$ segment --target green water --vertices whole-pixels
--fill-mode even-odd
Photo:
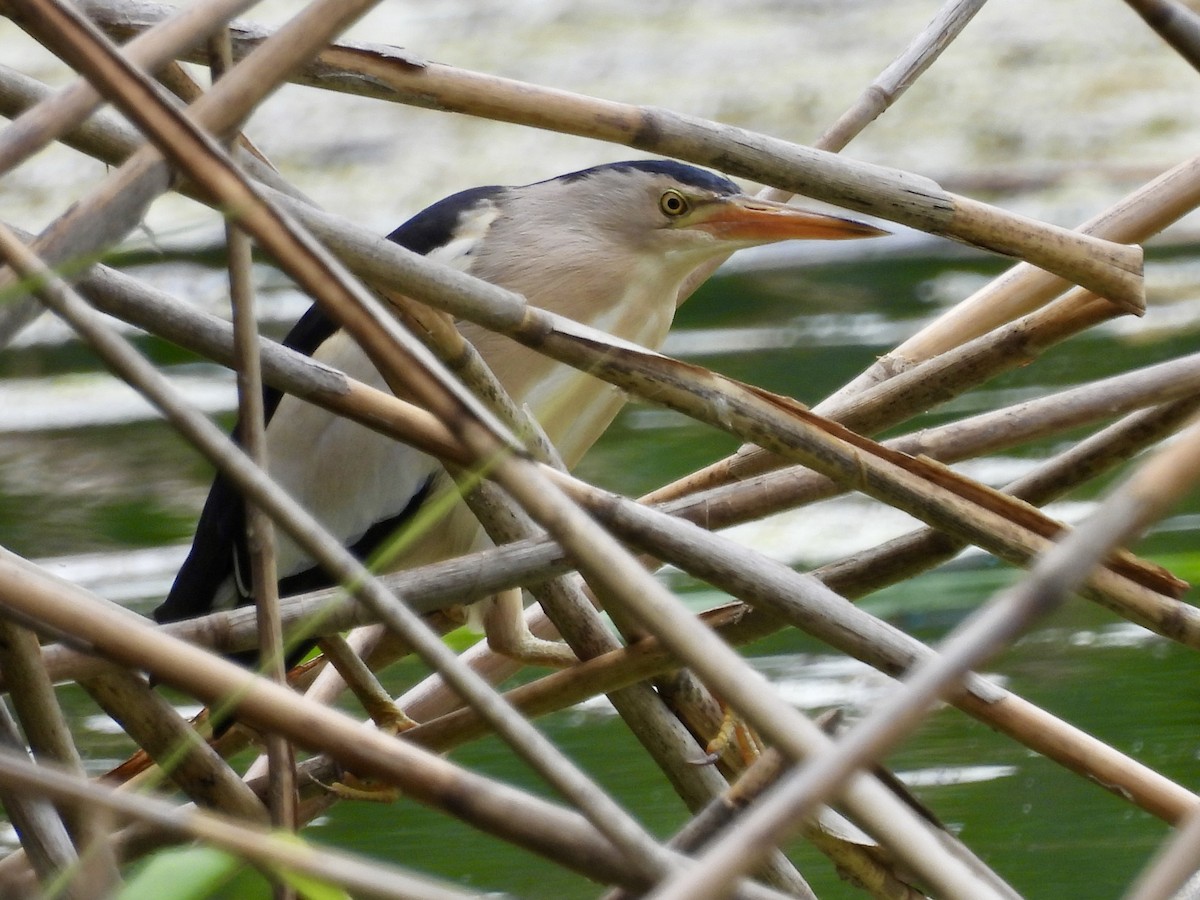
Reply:
[[[175,564],[171,549],[186,541],[209,479],[207,467],[155,420],[71,426],[78,382],[108,390],[86,351],[71,343],[49,343],[0,355],[0,390],[10,391],[0,414],[16,417],[14,398],[36,396],[45,426],[9,424],[0,438],[0,543],[32,558],[56,557],[52,567],[143,610],[154,604]],[[914,792],[1021,891],[1032,898],[1117,897],[1167,833],[1163,824],[950,709],[935,715],[888,762],[914,784]],[[736,275],[718,279],[684,307],[674,344],[694,362],[815,403],[937,312],[943,285],[981,278],[996,267],[971,260],[908,257]],[[1190,787],[1200,782],[1197,731],[1199,657],[1075,600],[1001,657],[989,670],[1011,689]],[[308,837],[407,865],[482,889],[507,890],[527,898],[583,898],[598,893],[587,881],[404,800],[392,806],[343,803],[307,831]],[[955,404],[972,411],[1057,386],[1177,355],[1197,346],[1199,295],[1194,292],[1138,322],[1101,327]],[[685,821],[685,811],[610,708],[597,703],[542,719],[543,730],[657,834],[668,835]],[[631,406],[583,463],[581,475],[634,495],[727,453],[737,442],[673,414]],[[746,650],[786,697],[813,713],[837,705],[853,717],[870,707],[887,681],[795,632],[780,633]],[[1012,576],[1011,570],[977,554],[866,599],[863,606],[927,641],[934,641]],[[744,533],[749,541],[806,566],[905,529],[903,523],[861,500],[846,498]],[[1196,568],[1196,504],[1192,497],[1139,548],[1187,573]],[[64,691],[83,751],[98,771],[129,747],[75,691]],[[537,792],[545,792],[496,740],[485,740],[454,752],[454,761]],[[815,852],[797,845],[791,853],[822,897],[857,896]],[[202,385],[220,373],[149,342],[145,349],[173,364],[171,372]],[[1002,481],[1058,441],[1015,451],[979,473]],[[405,663],[388,675],[396,690],[422,677],[419,667]],[[683,579],[671,581],[700,605],[721,599]],[[1077,516],[1096,492],[1084,489],[1064,511]],[[116,402],[106,393],[95,409],[112,410]]]

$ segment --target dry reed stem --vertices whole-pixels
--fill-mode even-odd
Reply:
[[[1119,773],[1132,763],[1119,755],[1111,756],[1111,750],[1098,742],[1077,736],[1061,733],[1036,723],[1046,717],[1039,711],[1033,725],[1020,727],[1016,737],[1035,749],[1079,771],[1087,773],[1099,783],[1115,783],[1125,777]],[[895,550],[888,545],[849,561],[824,567],[815,573],[832,585],[855,596],[909,574],[913,567],[898,572],[894,563],[885,554],[894,555],[895,551],[905,552],[905,539],[894,542]],[[865,653],[835,639],[834,646],[858,656],[885,671],[898,672],[907,667],[912,658],[906,654],[877,656],[878,648]],[[1088,744],[1092,747],[1085,752],[1089,756],[1097,755],[1109,759],[1110,771],[1103,774],[1091,770],[1084,758],[1078,758],[1073,762],[1064,760],[1061,754],[1062,747],[1080,747]],[[739,596],[744,588],[720,577],[720,573],[703,569],[698,570],[675,554],[668,554],[667,558],[709,580],[721,588]],[[1160,800],[1152,800],[1147,808],[1156,808],[1156,814],[1175,820],[1189,805],[1190,798],[1183,799],[1177,798],[1164,803]],[[993,712],[987,703],[972,702],[976,709],[973,714],[982,715],[985,721],[992,721]],[[767,621],[762,628],[751,628],[749,634],[742,635],[743,639],[752,639],[773,630],[776,626]],[[785,611],[790,608],[785,606],[783,615],[801,628],[811,632],[812,627],[808,620],[797,619]],[[1142,423],[1134,421],[1132,430],[1142,439],[1148,437]],[[706,551],[712,559],[720,559],[720,544]],[[848,633],[859,633],[862,627],[846,625],[843,630]],[[627,515],[638,509],[622,502]],[[1012,725],[1000,725],[1000,730],[1013,734]],[[947,542],[945,536],[939,536],[934,542],[939,546]],[[651,540],[650,546],[659,549],[651,538],[644,535],[644,540]],[[917,568],[924,568],[923,557],[918,555],[917,559],[923,563]],[[653,664],[647,659],[643,659],[643,666]],[[736,562],[730,561],[726,565],[737,567]],[[1169,415],[1178,415],[1178,410],[1171,410]],[[1071,454],[1077,462],[1080,456]],[[1124,794],[1124,789],[1118,789],[1119,794]],[[738,553],[746,554],[742,548]],[[1087,465],[1095,464],[1093,459]]]
[[[464,556],[425,567],[380,577],[388,591],[411,599],[408,604],[419,612],[424,608],[435,609],[478,599],[504,589],[534,583],[570,568],[561,550],[547,538]],[[280,607],[286,634],[305,637],[334,633],[377,621],[375,616],[339,587],[284,599]],[[241,608],[160,626],[162,632],[223,655],[250,650],[257,640],[253,609]],[[44,648],[47,670],[55,681],[79,680],[100,670],[90,656],[62,644]],[[0,691],[9,689],[0,672]]]
[[[1040,505],[1124,462],[1146,447],[1172,434],[1191,414],[1197,402],[1193,396],[1152,409],[1141,411],[1093,435],[1045,462],[1004,488],[1005,492]],[[858,597],[864,589],[855,583],[856,576],[866,578],[866,586],[874,590],[885,571],[887,581],[892,582],[913,576],[949,559],[963,549],[964,543],[936,530],[922,529],[896,538],[842,563],[841,570],[823,566],[839,583],[842,591]],[[1085,585],[1079,592],[1106,606],[1106,601]]]
[[[704,807],[678,832],[668,841],[668,846],[682,852],[691,852],[711,836],[730,824],[738,810],[744,807],[771,784],[785,763],[782,757],[768,748],[737,781]],[[860,846],[839,840],[839,850],[844,849],[844,854],[840,857],[831,852],[826,853],[842,873],[853,873],[849,876],[861,882],[873,876],[883,880],[890,878],[891,873]],[[797,872],[796,879],[788,887],[788,895],[802,900],[819,900],[809,886]],[[602,900],[631,900],[632,895],[623,888],[616,888],[603,895]],[[806,836],[811,832],[814,838],[823,834],[818,826],[806,830]]]
[[[819,137],[814,146],[833,152],[839,152],[857,135],[895,102],[920,75],[924,73],[957,36],[983,6],[984,0],[949,0],[937,12],[925,29],[913,39],[903,52],[884,69],[862,93],[852,106],[845,112]]]
[[[1153,30],[1185,60],[1196,69],[1200,71],[1200,15],[1185,5],[1174,0],[1126,0],[1127,5],[1140,15]]]
[[[10,822],[20,836],[21,846],[39,882],[48,883],[64,872],[77,871],[79,858],[61,817],[55,807],[45,797],[10,791],[6,785],[0,792],[0,799]],[[28,759],[25,742],[6,704],[0,702],[0,753]],[[5,860],[0,860],[0,869],[4,869]],[[4,882],[0,871],[0,883]]]
[[[1150,862],[1136,878],[1124,896],[1130,900],[1172,900],[1186,897],[1200,865],[1200,811],[1194,811],[1169,840],[1160,847]]]
[[[194,802],[252,823],[267,825],[268,817],[263,805],[241,779],[172,706],[149,686],[141,675],[107,664],[101,673],[82,680],[80,684],[107,714],[122,727],[129,736],[159,764],[161,770]]]
[[[253,463],[265,470],[268,466],[264,401],[255,294],[252,271],[252,246],[248,235],[227,219],[224,227],[234,336],[238,399],[237,439]],[[287,682],[287,665],[279,609],[277,553],[274,525],[269,515],[252,502],[243,504],[244,528],[258,632],[258,663],[261,674],[284,686]],[[272,823],[288,831],[297,828],[297,794],[294,750],[283,737],[269,733],[264,736],[270,783],[268,807]],[[210,70],[215,81],[233,66],[228,29],[209,39]],[[285,888],[276,900],[291,900],[294,892]]]
[[[83,764],[51,682],[44,668],[38,639],[32,631],[12,621],[0,621],[0,664],[15,685],[10,697],[34,758],[40,762],[55,763],[83,778]],[[120,877],[102,824],[93,811],[68,807],[58,811],[75,848],[79,866],[100,886],[120,885]]]
[[[181,63],[172,62],[156,75],[157,81],[182,100],[188,106],[204,94],[204,90]],[[263,165],[258,168],[262,173],[276,171],[264,154],[251,142],[244,132],[239,132],[233,139],[227,142],[228,152],[244,151],[248,158],[253,158]],[[214,77],[219,67],[213,62],[210,67]],[[226,69],[232,66],[232,60],[225,64]]]
[[[74,744],[69,727],[43,663],[38,637],[27,627],[6,620],[0,622],[0,663],[11,686],[10,695],[17,716],[33,754],[77,773],[83,773],[82,761]],[[77,842],[85,830],[80,822],[68,823]]]
[[[455,377],[471,390],[512,433],[520,438],[523,446],[544,461],[548,458],[538,451],[538,442],[529,439],[536,430],[528,415],[517,406],[478,352],[462,335],[455,326],[453,317],[444,312],[414,301],[394,291],[383,291],[384,295],[403,324],[429,347]]]
[[[699,749],[693,739],[681,729],[659,695],[649,685],[631,685],[609,697],[621,717],[673,784],[677,792],[690,808],[698,808],[727,787],[717,770],[693,765]],[[531,588],[548,617],[581,659],[616,649],[618,645],[575,580],[559,578]],[[500,494],[482,484],[466,498],[492,538],[499,543],[518,540],[535,535],[536,529],[514,510],[497,511],[493,503],[481,502],[486,494]],[[797,877],[787,861],[776,858],[770,866],[771,882],[788,885]],[[609,609],[616,621],[621,625],[619,608]],[[583,538],[584,545],[590,548],[596,537]],[[534,422],[528,421],[524,430],[535,430]],[[496,383],[491,389],[503,395],[503,389]],[[621,629],[628,635],[632,628],[627,623]],[[556,515],[570,514],[565,509]]]

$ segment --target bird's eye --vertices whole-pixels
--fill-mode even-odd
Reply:
[[[678,217],[683,215],[688,212],[690,205],[687,199],[677,191],[673,190],[667,190],[661,197],[659,203],[660,209],[667,217]]]

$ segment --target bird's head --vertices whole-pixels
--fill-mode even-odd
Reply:
[[[558,204],[587,240],[602,238],[653,254],[693,258],[698,261],[747,247],[794,239],[847,239],[877,236],[887,233],[864,223],[748,196],[732,181],[702,169],[672,161],[633,161],[598,166],[527,187],[540,201]]]
[[[732,180],[673,160],[614,162],[523,186],[475,188],[449,197],[427,209],[390,235],[393,240],[525,296],[531,303],[563,312],[578,320],[619,304],[675,301],[679,284],[702,264],[743,248],[792,239],[843,239],[875,236],[886,233],[863,223],[747,196]]]

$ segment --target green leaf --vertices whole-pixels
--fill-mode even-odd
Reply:
[[[127,881],[118,896],[118,900],[205,900],[209,898],[235,895],[247,900],[257,897],[269,898],[272,894],[269,883],[242,860],[223,851],[208,848],[195,847],[167,850],[155,854],[140,869],[135,877]],[[236,881],[239,885],[235,894],[231,888]]]
[[[352,900],[351,896],[338,886],[310,875],[294,871],[281,866],[273,866],[272,870],[276,877],[293,887],[303,900]],[[287,840],[303,847],[308,847],[307,842],[297,835],[286,832],[274,832],[277,838]]]
[[[312,876],[285,869],[275,868],[275,875],[295,889],[298,895],[305,900],[352,900],[351,895],[335,884],[320,880]]]

